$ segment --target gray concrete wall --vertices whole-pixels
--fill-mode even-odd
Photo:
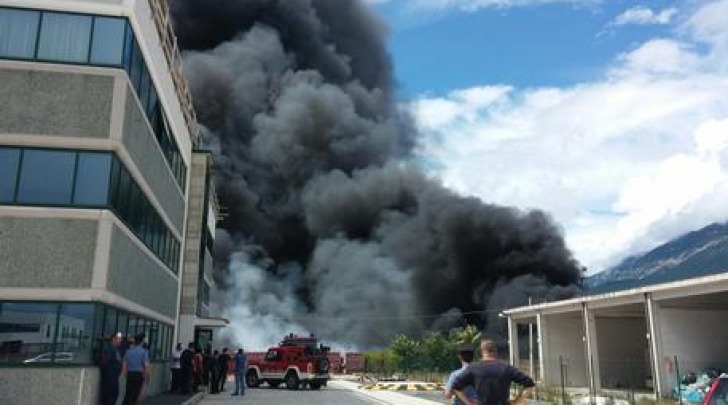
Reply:
[[[39,287],[82,288],[91,286],[95,248],[98,229],[98,222],[94,220],[51,218],[30,218],[2,216],[0,220],[0,281],[3,287]]]
[[[123,144],[129,153],[158,200],[178,231],[182,233],[185,210],[184,198],[176,182],[158,145],[154,134],[151,130],[146,117],[136,100],[133,90],[127,87],[127,94],[125,106],[125,114],[123,124]]]
[[[194,315],[197,311],[197,304],[198,284],[200,265],[200,258],[201,238],[205,221],[204,204],[205,183],[206,177],[208,156],[204,153],[192,153],[192,165],[190,169],[190,184],[188,192],[188,211],[186,233],[186,240],[183,264],[182,290],[180,308],[180,314]]]
[[[81,367],[14,367],[0,368],[0,404],[43,404],[64,405],[97,404],[100,396],[100,378],[98,368],[93,366]],[[145,384],[143,394],[148,397],[162,393],[168,389],[171,377],[168,365],[164,363],[152,363],[152,376]],[[125,379],[122,375],[120,379],[120,393],[116,404],[121,404],[123,399],[125,386]]]
[[[134,302],[172,318],[176,317],[178,282],[168,269],[154,260],[147,251],[138,246],[118,227],[114,226],[112,232],[110,257],[107,282],[107,289]]]
[[[0,404],[44,404],[65,405],[94,404],[98,403],[99,387],[99,373],[97,367],[45,367],[9,367],[0,369]]]
[[[69,73],[0,69],[0,88],[3,94],[0,98],[0,134],[27,134],[83,137],[96,138],[107,138],[109,134],[114,77]]]

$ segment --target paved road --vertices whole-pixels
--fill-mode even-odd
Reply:
[[[303,390],[297,391],[291,391],[284,389],[271,389],[265,388],[247,389],[245,397],[231,396],[232,390],[227,386],[225,392],[213,395],[208,394],[200,404],[205,405],[222,405],[245,404],[267,405],[278,404],[284,405],[288,404],[293,405],[366,405],[379,404],[375,401],[361,397],[351,391],[346,389],[328,386],[318,391]]]

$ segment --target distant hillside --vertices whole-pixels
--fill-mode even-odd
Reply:
[[[720,273],[728,271],[728,223],[710,225],[702,229],[688,233],[662,245],[644,254],[630,257],[624,260],[619,264],[611,268],[588,278],[585,282],[590,294],[614,291],[647,285]]]

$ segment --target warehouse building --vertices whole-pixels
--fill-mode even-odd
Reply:
[[[552,387],[564,386],[597,395],[601,393],[623,391],[653,393],[657,398],[673,396],[683,374],[711,369],[728,371],[728,273],[715,275],[554,302],[540,304],[508,310],[503,313],[508,318],[511,362],[516,363],[525,355],[522,351],[532,350],[536,359],[534,373],[543,386]],[[531,324],[536,336],[531,345],[519,343],[519,329],[526,327]]]

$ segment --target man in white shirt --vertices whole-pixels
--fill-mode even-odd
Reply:
[[[171,359],[171,371],[172,375],[171,390],[172,393],[179,392],[181,391],[181,374],[181,369],[180,360],[182,351],[182,347],[181,343],[177,343],[176,347],[172,350]]]

